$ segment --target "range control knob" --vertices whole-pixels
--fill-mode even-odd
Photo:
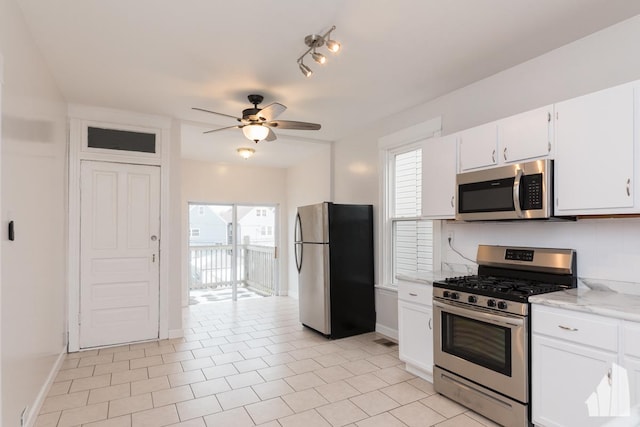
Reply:
[[[477,303],[477,297],[472,295],[470,296],[468,296],[468,302],[471,303]]]
[[[458,300],[459,298],[459,294],[455,292],[451,293],[450,297],[455,300]]]
[[[496,301],[493,299],[489,299],[487,302],[487,306],[490,307],[495,307],[496,305]]]
[[[443,291],[443,297],[448,298],[450,296],[450,292],[448,291]]]
[[[501,309],[507,309],[507,303],[504,301],[499,301],[497,305],[498,308]]]

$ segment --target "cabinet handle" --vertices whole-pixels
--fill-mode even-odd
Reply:
[[[496,156],[496,152],[495,148],[492,152],[492,162],[495,163],[496,161],[495,154]]]
[[[411,296],[415,296],[413,297],[419,296],[415,293],[411,293],[410,291],[409,295]]]
[[[551,114],[549,111],[548,114],[547,121],[550,122],[551,122]]]
[[[548,146],[548,152],[551,152],[551,144],[549,141]]]
[[[428,325],[430,330],[432,330],[432,318],[429,318],[429,322]]]
[[[631,180],[629,179],[627,179],[626,186],[626,190],[627,196],[630,196],[630,188]]]
[[[607,374],[608,382],[609,386],[612,386],[612,370],[610,367]]]
[[[576,328],[569,327],[561,325],[558,325],[558,327],[564,330],[571,331],[571,332],[578,331],[578,329]]]
[[[505,147],[503,151],[503,157],[506,162],[507,160],[507,147]]]
[[[450,202],[452,209],[454,206],[454,196],[452,196]]]

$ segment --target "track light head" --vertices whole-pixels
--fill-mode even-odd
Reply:
[[[323,54],[315,52],[315,48],[312,54],[312,59],[313,57],[314,61],[320,64],[325,64],[326,62],[326,58]]]
[[[301,71],[305,77],[310,77],[313,73],[313,71],[301,61],[299,63],[299,67]]]
[[[337,53],[341,48],[341,47],[340,43],[335,40],[329,39],[331,40],[327,40],[326,43],[327,49],[333,53]]]

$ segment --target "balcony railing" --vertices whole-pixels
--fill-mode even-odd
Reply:
[[[214,245],[210,246],[190,246],[190,266],[191,270],[189,288],[194,289],[229,287],[234,284],[247,287],[258,293],[265,295],[276,295],[277,291],[274,280],[275,266],[275,248],[271,246],[245,245],[237,245],[240,255],[237,262],[237,275],[233,273],[232,260],[233,254],[231,245]]]

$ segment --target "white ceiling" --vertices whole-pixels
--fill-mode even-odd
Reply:
[[[222,0],[16,0],[67,102],[157,114],[184,120],[183,158],[285,167],[318,149],[320,143],[341,139],[375,121],[425,102],[534,57],[640,13],[640,2],[625,0],[275,0],[248,1]],[[264,104],[278,101],[289,108],[278,118],[322,123],[321,131],[277,130],[278,140],[256,144],[257,156],[245,162],[235,152],[236,147],[253,145],[236,129],[204,135],[200,131],[237,124],[232,119],[191,110],[200,107],[239,117],[243,109],[251,106],[245,97],[252,93],[265,95]],[[338,26],[332,37],[342,42],[343,49],[336,57],[327,53],[328,63],[322,67],[311,60],[304,61],[315,71],[311,79],[302,76],[295,61],[305,51],[304,36],[324,32],[333,25]]]

